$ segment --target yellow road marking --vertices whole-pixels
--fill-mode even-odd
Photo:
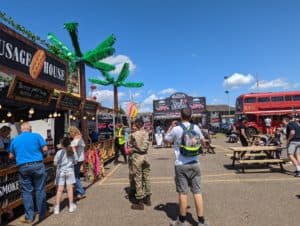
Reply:
[[[108,175],[105,175],[107,176],[96,185],[100,186],[101,185],[113,175],[121,165],[120,163],[116,166],[115,167]]]
[[[237,183],[254,182],[267,182],[286,181],[299,181],[299,179],[297,178],[275,178],[271,179],[233,179],[215,180],[204,180],[201,182],[205,184],[212,183],[228,183],[233,182]],[[122,185],[128,185],[129,183],[130,182],[124,183],[126,182],[114,182],[110,183],[102,184],[103,186]],[[164,180],[166,181],[152,181],[151,184],[172,184],[176,183],[172,180],[173,181]]]
[[[235,173],[229,173],[225,174],[219,174],[207,175],[203,175],[202,178],[211,177],[226,176],[233,176],[238,174]],[[152,177],[149,179],[154,180],[166,180],[170,179],[171,180],[175,178],[173,177]],[[111,178],[110,181],[121,181],[128,180],[128,178]]]

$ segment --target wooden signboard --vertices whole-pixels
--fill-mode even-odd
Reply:
[[[70,94],[65,93],[61,93],[57,103],[57,108],[64,110],[79,110],[82,108],[83,100],[78,97],[74,96]]]
[[[36,85],[34,85],[30,82],[21,79],[15,78],[10,87],[8,93],[7,97],[11,99],[37,104],[48,105],[51,99],[53,92],[53,90],[48,88],[44,86]]]
[[[0,71],[8,75],[15,75],[17,78],[30,80],[34,84],[46,85],[51,88],[67,91],[67,87],[68,67],[67,63],[63,61],[40,46],[34,43],[1,23],[0,24]]]
[[[86,100],[84,104],[84,112],[95,113],[95,115],[98,108],[99,104],[97,102],[93,101]]]

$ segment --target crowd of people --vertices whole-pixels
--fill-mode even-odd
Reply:
[[[37,210],[39,220],[43,220],[49,214],[47,205],[45,188],[46,182],[46,172],[43,160],[44,154],[48,151],[46,141],[40,134],[33,132],[29,123],[25,122],[20,125],[21,133],[10,141],[10,127],[4,126],[0,128],[0,157],[2,162],[13,158],[18,168],[19,179],[25,214],[21,221],[25,223],[32,223],[35,219],[34,199]],[[175,182],[179,205],[179,218],[170,225],[178,226],[185,225],[188,203],[187,195],[189,190],[193,193],[198,219],[198,225],[209,225],[204,217],[199,156],[202,152],[203,147],[207,146],[207,141],[200,127],[191,121],[191,110],[187,108],[181,110],[181,121],[174,121],[164,135],[163,139],[165,143],[173,144],[176,159],[175,164]],[[128,164],[130,185],[129,198],[132,202],[131,208],[135,210],[144,210],[144,205],[151,206],[151,188],[150,175],[151,167],[148,155],[150,144],[148,132],[144,128],[143,119],[138,118],[131,124],[131,131],[126,128],[119,121],[116,126],[115,153],[115,163],[119,163],[119,155],[123,154],[124,164]],[[60,214],[60,204],[63,192],[66,187],[69,203],[69,213],[74,212],[77,207],[74,201],[74,194],[78,199],[85,198],[85,192],[80,179],[80,170],[85,158],[85,152],[86,146],[80,130],[71,125],[68,130],[68,135],[60,140],[59,148],[54,158],[54,165],[56,165],[56,172],[55,183],[57,187],[54,210],[54,214]],[[271,136],[275,145],[282,145],[282,137],[286,134],[287,146],[287,154],[296,169],[295,176],[300,177],[300,125],[299,118],[293,118],[286,116],[282,120],[282,125],[273,132],[267,133],[265,138],[261,136],[255,145],[269,145]],[[248,146],[250,141],[246,131],[247,119],[241,119],[235,130],[236,136],[238,136],[242,146]],[[35,195],[33,199],[33,190]]]

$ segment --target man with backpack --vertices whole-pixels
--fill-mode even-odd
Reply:
[[[190,108],[185,108],[181,110],[181,121],[177,126],[174,121],[166,134],[165,140],[170,143],[174,143],[174,149],[176,158],[175,165],[175,177],[176,189],[179,195],[179,219],[171,223],[171,226],[182,226],[186,225],[185,223],[188,204],[188,196],[187,196],[189,188],[193,194],[195,202],[198,219],[198,226],[208,226],[208,224],[205,220],[203,214],[203,201],[201,187],[200,185],[201,177],[199,161],[199,154],[201,153],[202,149],[201,145],[205,145],[205,140],[198,126],[191,123],[190,124],[192,112]]]
[[[296,172],[295,175],[296,177],[300,177],[300,126],[299,122],[291,120],[291,118],[289,117],[284,117],[282,121],[283,123],[286,127],[287,147],[288,156],[291,161],[296,168]]]

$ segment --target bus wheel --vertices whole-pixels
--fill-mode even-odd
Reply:
[[[247,129],[246,127],[246,131],[247,135],[251,137],[252,136],[257,134],[258,133],[256,129],[257,128],[252,127],[248,127]]]

